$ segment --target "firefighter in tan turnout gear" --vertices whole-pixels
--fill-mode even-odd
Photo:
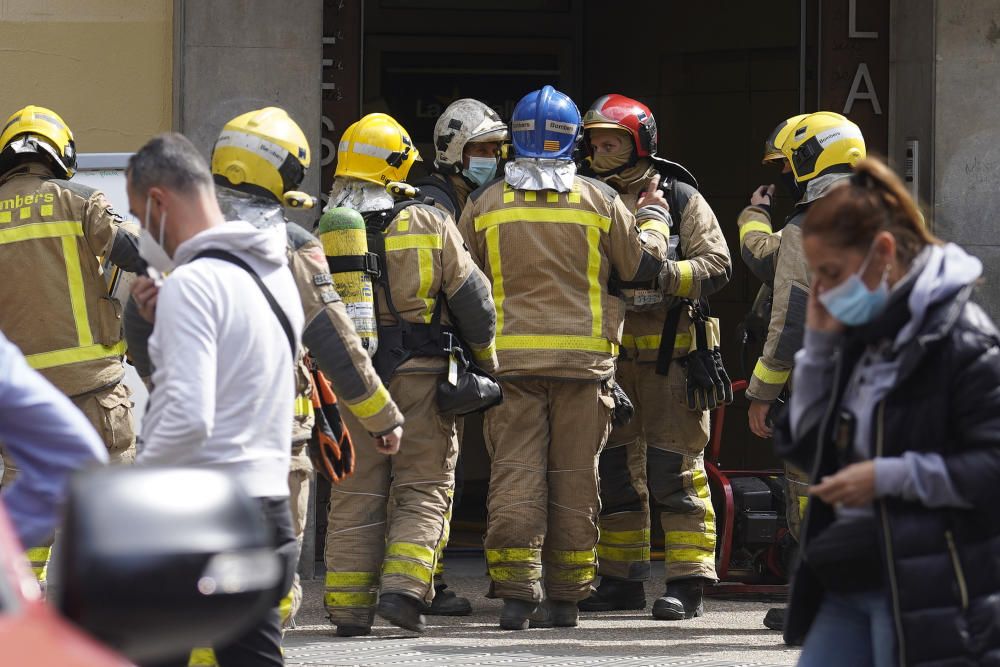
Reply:
[[[289,267],[295,279],[303,305],[305,324],[302,336],[305,349],[329,379],[344,406],[356,416],[362,428],[376,435],[392,433],[404,420],[376,373],[333,284],[322,245],[313,235],[285,218],[285,202],[297,205],[309,199],[297,190],[311,161],[307,141],[299,126],[280,108],[268,107],[243,114],[227,122],[214,146],[211,163],[218,202],[227,220],[243,220],[262,228],[272,227],[286,236]],[[310,374],[300,357],[297,373],[298,387],[291,436],[290,505],[293,523],[300,549],[305,529],[310,492],[311,464],[307,449],[313,426],[312,387]],[[132,299],[127,310],[129,346],[141,376],[151,374],[145,352],[151,328],[138,314]],[[282,622],[291,623],[301,603],[302,589],[296,572],[292,590],[282,603]],[[192,660],[191,665],[215,664],[205,650],[198,650]]]
[[[36,106],[26,106],[8,118],[0,135],[0,283],[3,287],[3,304],[0,310],[0,329],[25,354],[28,363],[70,398],[88,418],[104,441],[112,463],[134,460],[134,436],[129,388],[124,384],[122,304],[109,294],[99,257],[129,272],[141,272],[146,268],[138,253],[136,231],[117,214],[101,192],[72,181],[77,161],[72,131],[54,111]],[[43,578],[49,547],[28,550],[36,575]],[[5,455],[2,487],[11,483],[17,472],[14,462]]]
[[[332,488],[326,548],[326,609],[340,636],[369,634],[375,612],[395,625],[421,633],[424,628],[423,608],[434,596],[433,577],[441,543],[446,538],[459,447],[453,417],[440,412],[436,400],[440,382],[449,382],[458,339],[485,370],[495,369],[495,311],[486,278],[472,261],[450,216],[433,206],[412,199],[398,201],[387,192],[386,184],[404,180],[418,154],[407,133],[395,120],[384,114],[370,114],[347,128],[340,142],[335,179],[327,210],[346,208],[361,214],[368,231],[368,251],[378,257],[375,304],[378,321],[378,349],[374,358],[375,366],[406,418],[407,441],[394,458],[376,453],[351,414],[344,419],[355,438],[357,461],[355,474]]]
[[[657,176],[669,204],[671,216],[671,254],[657,280],[619,286],[627,311],[616,379],[635,405],[635,416],[629,424],[614,429],[600,460],[601,496],[600,541],[597,547],[601,585],[579,607],[584,611],[646,608],[644,583],[650,577],[650,501],[660,508],[665,541],[666,592],[653,604],[653,617],[676,621],[702,614],[702,586],[717,580],[715,565],[716,523],[702,454],[709,440],[709,413],[705,406],[689,407],[684,360],[693,348],[688,300],[698,301],[721,289],[731,278],[731,258],[720,225],[689,171],[656,155],[657,129],[651,110],[636,100],[613,94],[600,97],[583,117],[587,158],[582,166],[619,192],[629,210]],[[660,364],[657,357],[669,354]]]
[[[449,213],[457,223],[471,192],[495,177],[502,144],[508,137],[507,127],[493,109],[478,100],[464,98],[452,102],[436,121],[433,136],[435,154],[432,173],[412,183],[420,189],[421,195],[432,198],[436,206]],[[443,579],[443,554],[439,553],[435,581],[435,595],[432,603],[425,612],[430,615],[466,615],[472,612],[470,601],[449,590]],[[456,507],[458,503],[462,478],[462,463],[460,458],[456,474]],[[460,418],[456,421],[460,447],[463,441],[464,420]],[[446,540],[441,545],[442,551],[446,545]]]
[[[756,363],[746,394],[751,401],[749,412],[750,429],[759,437],[768,438],[772,433],[768,417],[774,403],[788,387],[795,354],[802,346],[809,289],[809,275],[801,244],[801,226],[810,205],[850,176],[852,166],[866,155],[864,139],[858,126],[839,114],[827,111],[792,117],[779,124],[765,142],[764,161],[782,165],[781,182],[796,201],[795,210],[778,233],[772,231],[770,206],[775,186],[761,186],[751,195],[751,205],[744,209],[738,219],[741,255],[751,272],[773,291],[770,319],[762,356]],[[790,533],[797,541],[808,498],[808,474],[786,465],[786,514]],[[784,609],[776,608],[769,611],[764,622],[770,629],[783,630]]]
[[[459,225],[473,256],[490,277],[497,310],[497,349],[505,402],[485,414],[485,437],[492,464],[485,549],[494,594],[505,601],[499,624],[504,629],[577,625],[577,603],[588,596],[596,571],[597,517],[600,506],[596,462],[609,432],[613,407],[612,386],[624,312],[622,301],[607,291],[612,272],[628,280],[649,280],[659,275],[666,253],[669,217],[663,197],[652,191],[640,196],[638,219],[611,187],[577,175],[571,156],[582,132],[579,110],[567,96],[547,86],[524,97],[515,108],[511,126],[516,159],[505,167],[505,175],[472,193]]]

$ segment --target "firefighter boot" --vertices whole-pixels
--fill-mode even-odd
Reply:
[[[786,608],[782,607],[777,607],[769,610],[764,617],[763,624],[769,629],[776,631],[783,631],[785,623]]]
[[[589,612],[623,610],[640,610],[646,608],[646,600],[643,581],[629,581],[608,576],[604,576],[599,585],[588,598],[579,602],[578,607],[580,611]]]
[[[702,616],[704,612],[703,597],[703,587],[707,580],[700,577],[696,577],[672,581],[667,584],[665,594],[654,602],[652,613],[654,618],[662,620],[683,620]]]
[[[418,633],[422,633],[426,630],[425,620],[421,612],[422,606],[421,602],[409,596],[395,593],[388,593],[380,596],[377,611],[378,615],[396,626]]]
[[[529,628],[575,627],[578,625],[579,611],[575,602],[545,600],[529,618]]]
[[[430,605],[425,605],[423,612],[424,614],[434,616],[465,616],[471,614],[472,608],[470,601],[466,598],[456,595],[453,591],[447,590],[447,584],[441,583],[435,585],[435,593],[433,601]]]
[[[499,622],[501,629],[508,630],[524,630],[528,628],[529,624],[529,617],[538,609],[538,604],[530,601],[515,599],[505,598],[503,608],[501,612]]]
[[[371,626],[357,625],[348,625],[343,624],[337,625],[336,634],[339,637],[351,637],[366,636],[371,634]]]

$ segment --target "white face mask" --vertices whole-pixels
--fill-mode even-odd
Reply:
[[[165,250],[163,246],[165,227],[166,212],[162,210],[159,226],[159,239],[154,238],[149,230],[149,222],[151,197],[147,194],[145,219],[140,235],[138,247],[138,252],[151,268],[161,274],[167,273],[175,269],[175,262]],[[155,278],[160,276],[150,276]]]

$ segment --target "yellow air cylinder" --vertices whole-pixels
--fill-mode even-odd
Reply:
[[[319,236],[325,252],[335,286],[342,299],[369,356],[374,356],[378,346],[377,322],[375,316],[373,287],[370,275],[364,269],[368,251],[365,222],[359,212],[349,208],[337,207],[324,213],[319,224]]]

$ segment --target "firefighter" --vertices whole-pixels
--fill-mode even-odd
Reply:
[[[709,410],[689,410],[683,359],[691,350],[689,302],[706,298],[727,284],[731,276],[731,257],[717,218],[688,170],[657,155],[657,128],[653,115],[643,103],[613,93],[597,99],[584,117],[584,167],[617,191],[630,210],[657,175],[671,210],[672,254],[657,280],[621,287],[627,310],[616,379],[635,405],[636,415],[628,425],[613,430],[600,461],[602,506],[598,552],[601,584],[579,607],[585,611],[646,608],[644,585],[650,574],[650,498],[659,507],[665,538],[666,591],[652,606],[655,619],[678,620],[702,615],[702,586],[715,582],[715,518],[702,456],[709,439]],[[663,370],[657,368],[658,355],[672,349]],[[668,323],[670,310],[677,309],[678,317]]]
[[[770,413],[774,404],[787,390],[795,354],[802,345],[810,278],[801,243],[801,224],[811,204],[850,176],[853,165],[866,156],[864,139],[858,126],[838,113],[820,112],[792,117],[778,125],[765,143],[764,163],[780,163],[782,183],[796,202],[794,211],[779,232],[772,232],[771,200],[775,190],[774,185],[758,187],[751,195],[751,202],[738,217],[741,256],[751,272],[773,291],[770,316],[762,355],[755,365],[746,394],[750,400],[749,423],[752,433],[762,438],[772,437]],[[808,497],[808,474],[786,465],[786,513],[790,534],[797,542]],[[769,629],[782,630],[784,626],[784,608],[773,608],[763,621]]]
[[[281,228],[286,236],[288,263],[298,287],[305,315],[305,325],[302,337],[306,350],[331,381],[343,405],[357,416],[362,428],[375,435],[391,434],[403,424],[403,418],[378,376],[333,285],[322,246],[309,232],[285,218],[285,201],[296,203],[306,200],[298,191],[310,159],[307,139],[297,124],[280,108],[268,107],[243,114],[226,123],[213,149],[211,166],[216,185],[216,196],[226,220],[244,220],[256,226]],[[301,356],[297,365],[297,395],[291,437],[290,503],[294,529],[301,550],[307,515],[312,467],[307,449],[313,426],[312,387],[310,375]],[[131,299],[127,311],[129,345],[134,359],[146,358],[144,353],[151,328],[138,314]],[[302,601],[302,587],[296,572],[291,592],[281,604],[282,622],[286,626],[292,623]],[[191,664],[213,664],[210,658],[197,654]],[[151,372],[147,364],[136,365],[143,377]]]
[[[614,403],[612,389],[624,313],[621,300],[607,291],[612,272],[628,280],[649,280],[658,276],[666,254],[669,214],[654,181],[637,203],[639,221],[615,190],[596,180],[577,175],[572,156],[582,132],[579,110],[568,96],[548,86],[527,95],[515,107],[511,127],[516,160],[506,165],[503,177],[472,193],[458,225],[476,262],[491,276],[492,292],[497,305],[497,347],[505,401],[485,415],[485,439],[492,463],[485,548],[494,594],[505,601],[499,624],[505,629],[578,625],[577,603],[588,596],[596,572],[597,516],[600,509],[596,459],[607,438]]]
[[[433,139],[435,151],[434,168],[428,177],[415,182],[424,195],[432,197],[437,205],[445,209],[457,221],[466,205],[470,193],[495,178],[502,146],[508,137],[508,129],[494,110],[478,100],[465,98],[457,100],[449,105],[435,123]]]
[[[423,610],[434,596],[433,578],[440,547],[446,536],[454,488],[454,474],[459,450],[454,417],[440,413],[435,399],[439,382],[448,382],[455,340],[459,338],[486,371],[495,368],[495,312],[486,278],[471,260],[451,217],[440,209],[413,199],[395,200],[385,186],[405,179],[418,153],[406,131],[388,114],[370,114],[348,127],[342,138],[328,208],[345,207],[361,213],[367,226],[369,251],[379,256],[375,290],[379,340],[374,365],[407,418],[407,443],[393,459],[366,448],[362,431],[355,474],[331,490],[326,549],[326,609],[340,636],[369,635],[375,612],[393,624],[419,633],[425,629]],[[345,414],[348,429],[355,433],[356,418]]]
[[[128,463],[135,459],[131,390],[123,383],[125,346],[122,329],[122,304],[109,294],[99,258],[105,258],[128,273],[145,271],[134,226],[126,223],[101,192],[70,180],[76,171],[76,152],[72,131],[54,111],[38,106],[26,106],[8,118],[0,135],[0,282],[4,290],[3,306],[0,310],[0,329],[25,354],[28,363],[65,394],[86,415],[104,441],[112,463]],[[28,550],[36,574],[43,580],[50,547]],[[18,471],[14,462],[4,455],[4,473],[0,487],[9,485]]]
[[[471,192],[495,177],[502,146],[508,135],[507,127],[493,109],[478,100],[463,98],[450,103],[435,123],[433,138],[435,157],[431,174],[412,183],[419,188],[422,195],[433,199],[435,205],[448,213],[455,222],[459,219]],[[433,602],[424,612],[430,615],[469,615],[472,609],[470,602],[448,589],[443,577],[443,553],[439,553],[435,575],[435,594]],[[462,482],[462,461],[461,454],[456,470],[456,495],[454,505],[458,505]],[[460,447],[463,441],[464,419],[458,418],[456,424]],[[441,545],[442,551],[447,543],[447,539]]]

